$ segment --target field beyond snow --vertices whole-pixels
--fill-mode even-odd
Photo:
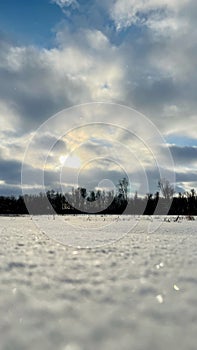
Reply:
[[[197,338],[196,328],[197,322],[197,221],[188,221],[184,218],[176,222],[170,217],[170,222],[164,221],[164,217],[100,216],[90,216],[38,217],[6,217],[0,216],[0,350],[138,350],[196,350]],[[40,228],[50,236],[71,246],[61,245],[41,232]],[[77,249],[78,246],[84,247],[88,246],[93,249]]]

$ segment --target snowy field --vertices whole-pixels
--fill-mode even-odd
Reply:
[[[184,218],[176,222],[166,222],[163,217],[137,217],[122,216],[118,217],[84,216],[49,217],[1,217],[0,218],[1,243],[0,248],[0,350],[7,350],[167,350],[197,350],[197,221],[188,221]],[[47,232],[49,236],[70,246],[64,246],[50,238],[41,231]],[[78,246],[89,246],[93,249],[77,249]]]

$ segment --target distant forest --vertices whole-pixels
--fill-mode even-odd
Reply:
[[[26,214],[36,215],[45,214],[87,214],[130,214],[151,215],[155,214],[160,215],[197,215],[197,192],[192,188],[190,192],[175,194],[173,188],[168,180],[163,179],[158,182],[158,190],[155,194],[147,193],[143,198],[136,192],[134,196],[130,197],[128,194],[128,182],[126,177],[118,182],[116,193],[113,191],[103,191],[97,190],[88,191],[84,188],[80,187],[75,189],[73,188],[71,193],[62,194],[53,190],[47,191],[45,195],[43,193],[32,195],[27,194],[17,198],[13,196],[0,196],[0,214],[4,215],[19,214],[17,215]]]

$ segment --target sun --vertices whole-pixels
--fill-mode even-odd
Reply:
[[[80,168],[81,164],[81,162],[79,157],[74,155],[73,156],[67,155],[69,156],[63,155],[62,154],[59,158],[60,164],[63,166],[71,168]]]

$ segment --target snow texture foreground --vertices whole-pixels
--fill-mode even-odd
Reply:
[[[0,217],[0,233],[1,237],[0,254],[0,350],[7,350],[147,350],[196,350],[197,338],[196,332],[197,318],[197,234],[196,221],[164,222],[154,233],[148,233],[149,217],[143,217],[136,226],[123,239],[104,247],[89,249],[78,249],[64,246],[55,242],[42,233],[30,217]],[[129,228],[138,219],[121,216],[120,221]],[[164,217],[152,219],[163,221]],[[69,216],[67,220],[77,220]],[[91,217],[90,226],[95,219]],[[60,219],[56,218],[56,226]],[[79,220],[89,220],[85,217]],[[46,216],[43,220],[48,221]]]

